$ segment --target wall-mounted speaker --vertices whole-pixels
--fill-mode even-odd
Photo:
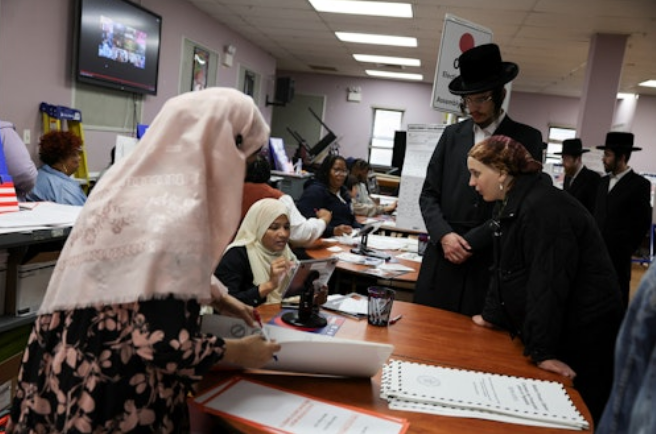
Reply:
[[[275,102],[283,105],[288,103],[292,101],[294,97],[294,80],[289,77],[280,77],[276,79],[275,94]]]

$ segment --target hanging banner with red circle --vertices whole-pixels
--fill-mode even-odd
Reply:
[[[458,67],[458,58],[462,53],[475,46],[492,42],[492,31],[488,29],[450,14],[446,14],[443,29],[439,52],[437,61],[435,79],[433,84],[432,101],[432,107],[440,111],[460,114],[460,97],[449,93],[448,84],[456,77],[460,75]]]

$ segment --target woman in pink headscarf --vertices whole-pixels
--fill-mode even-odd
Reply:
[[[238,224],[242,189],[233,182],[244,179],[245,161],[267,141],[269,130],[252,99],[235,90],[214,88],[177,96],[166,103],[131,156],[118,162],[100,181],[84,207],[61,254],[25,350],[8,432],[176,432],[184,428],[187,418],[186,398],[194,383],[219,360],[250,367],[263,366],[281,346],[254,336],[234,341],[199,333],[201,303],[212,303],[220,312],[240,316],[252,325],[252,309],[231,297],[212,274]]]

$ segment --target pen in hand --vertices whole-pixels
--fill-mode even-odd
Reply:
[[[263,325],[261,318],[258,311],[255,309],[253,309],[253,313],[254,317],[257,322],[264,337],[267,342],[270,342],[271,340],[266,330]],[[273,357],[276,362],[278,361],[278,357],[274,353]]]

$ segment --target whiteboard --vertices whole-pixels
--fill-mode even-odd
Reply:
[[[443,132],[447,125],[439,124],[408,124],[406,151],[401,177],[396,223],[397,228],[409,229],[426,232],[426,227],[419,206],[419,198],[426,175],[428,164]]]

